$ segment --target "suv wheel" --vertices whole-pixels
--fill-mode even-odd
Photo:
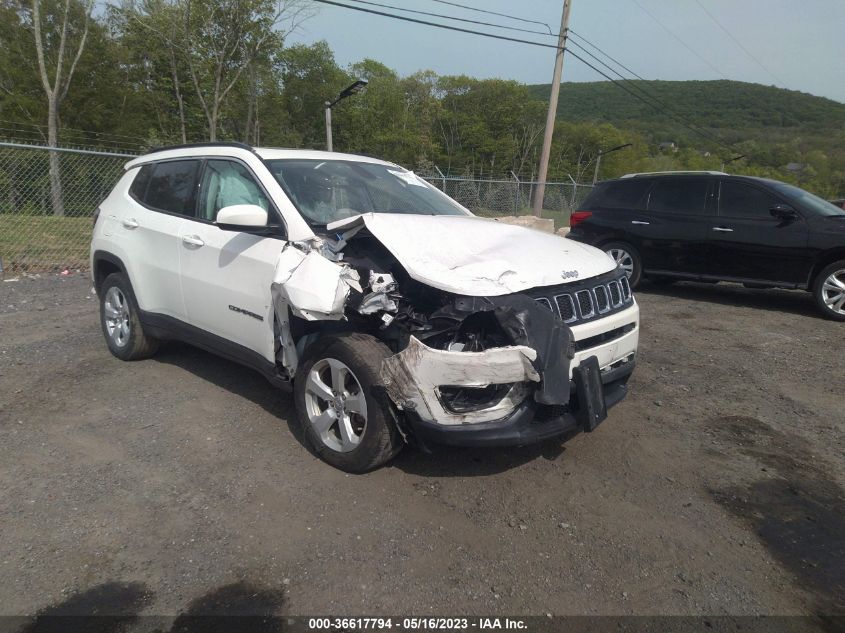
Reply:
[[[138,311],[129,282],[122,273],[112,273],[105,279],[99,291],[100,303],[100,316],[102,329],[108,348],[113,355],[122,360],[136,360],[150,357],[158,350],[159,341],[145,334],[138,318]]]
[[[834,320],[845,321],[845,259],[834,263],[826,267],[817,275],[813,283],[813,295],[817,305],[825,316]]]
[[[629,284],[633,288],[637,286],[641,278],[642,272],[641,260],[639,254],[635,248],[629,244],[622,242],[610,242],[603,245],[603,249],[617,264],[626,274],[629,280]]]
[[[388,348],[372,336],[355,333],[329,337],[316,343],[297,373],[294,386],[294,396],[298,417],[304,433],[316,453],[326,462],[342,470],[355,473],[366,472],[384,464],[401,450],[403,443],[395,424],[386,394],[379,390],[381,383],[379,376],[382,360],[393,354]]]

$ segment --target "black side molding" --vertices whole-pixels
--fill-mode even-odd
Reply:
[[[166,340],[176,340],[184,342],[259,372],[274,386],[287,390],[291,389],[291,382],[279,373],[275,363],[271,362],[253,350],[169,316],[156,313],[139,310],[139,318],[144,328],[154,337]]]

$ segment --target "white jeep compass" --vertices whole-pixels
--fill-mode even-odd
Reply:
[[[180,339],[262,372],[272,384],[293,389],[299,420],[312,447],[328,463],[350,472],[366,471],[387,462],[407,442],[426,448],[434,444],[477,446],[523,445],[580,430],[592,431],[624,394],[636,359],[639,313],[624,272],[600,250],[557,236],[477,217],[414,174],[396,165],[367,157],[312,151],[253,148],[242,144],[202,144],[164,149],[133,160],[98,212],[91,247],[92,275],[99,298],[102,329],[110,352],[124,361],[149,357],[163,340]]]

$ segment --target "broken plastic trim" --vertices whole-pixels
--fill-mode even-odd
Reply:
[[[390,397],[399,409],[412,410],[424,421],[447,425],[487,422],[502,418],[515,408],[525,397],[525,390],[521,384],[527,382],[538,382],[540,378],[532,363],[537,357],[535,350],[525,346],[511,346],[491,349],[481,352],[455,352],[431,349],[412,335],[407,347],[401,352],[382,361],[381,379]],[[451,413],[443,406],[437,390],[439,385],[478,387],[517,382],[498,403],[482,410],[463,413]]]
[[[312,243],[288,243],[282,250],[277,261],[271,289],[275,315],[275,333],[279,343],[276,359],[292,377],[297,369],[299,356],[290,331],[290,313],[308,321],[325,320],[339,320],[344,318],[345,304],[352,289],[362,292],[357,271],[346,264],[327,259],[322,248],[312,248]]]
[[[430,321],[442,320],[456,327],[471,315],[483,312],[492,312],[501,327],[512,344],[529,347],[537,353],[533,366],[541,378],[541,382],[533,397],[538,403],[550,405],[563,405],[568,403],[570,398],[570,362],[574,355],[574,340],[570,328],[556,315],[527,295],[515,294],[506,296],[485,298],[473,297],[455,297],[452,303],[431,314]],[[437,329],[426,335],[426,339],[437,333]],[[440,384],[449,384],[442,380]]]

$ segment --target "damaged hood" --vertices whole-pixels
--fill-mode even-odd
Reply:
[[[427,285],[452,293],[470,296],[498,296],[595,276],[612,270],[617,266],[607,255],[598,249],[552,234],[472,216],[443,216],[369,213],[337,221],[328,225],[330,231],[342,232],[363,226],[390,251],[412,278]]]

